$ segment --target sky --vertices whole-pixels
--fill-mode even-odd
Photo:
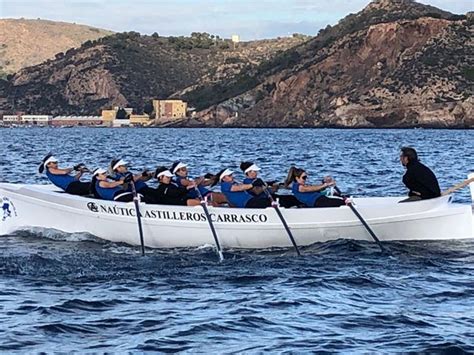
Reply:
[[[371,1],[365,0],[235,0],[120,0],[0,0],[0,18],[37,18],[83,24],[118,32],[135,31],[144,34],[158,33],[162,36],[188,36],[192,32],[206,32],[228,38],[235,33],[243,40],[250,40],[288,36],[296,32],[314,36],[322,28],[336,23],[347,14],[358,12]],[[458,14],[474,11],[474,0],[419,0],[418,2],[431,5]]]

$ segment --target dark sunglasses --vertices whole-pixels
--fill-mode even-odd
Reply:
[[[301,179],[306,180],[308,176],[306,174],[305,176],[301,176]]]

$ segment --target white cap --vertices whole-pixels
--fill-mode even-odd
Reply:
[[[219,180],[222,180],[223,178],[223,177],[231,175],[235,172],[229,169],[225,169],[224,172],[223,171],[219,177]]]
[[[129,163],[121,159],[111,168],[114,170],[118,168],[120,166],[124,166]]]
[[[159,173],[158,174],[156,177],[156,178],[160,178],[161,176],[165,176],[170,177],[170,178],[174,176],[169,170],[165,170]]]
[[[93,176],[97,176],[97,175],[106,173],[107,171],[105,169],[101,168],[98,168],[93,171]]]
[[[54,156],[50,156],[44,163],[45,168],[49,163],[54,162],[58,162],[58,161]]]
[[[247,168],[244,172],[245,174],[251,171],[258,171],[262,170],[255,164],[252,164],[251,166]]]
[[[180,169],[186,167],[187,167],[187,165],[181,162],[179,162],[174,168],[172,172],[174,174]]]

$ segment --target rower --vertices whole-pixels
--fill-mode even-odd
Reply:
[[[93,171],[93,176],[92,180],[93,186],[93,192],[95,197],[98,198],[111,201],[124,202],[129,202],[133,201],[133,193],[129,191],[129,187],[127,181],[127,177],[130,181],[132,179],[132,175],[127,176],[122,178],[118,180],[114,180],[110,179],[107,175],[107,170],[100,168],[98,168]]]
[[[74,195],[85,196],[90,194],[91,182],[79,181],[83,174],[89,171],[84,164],[78,164],[72,168],[58,168],[58,161],[52,154],[48,154],[43,160],[39,168],[39,172],[41,173],[45,171],[48,178],[53,184],[68,193]],[[73,177],[70,173],[74,171],[77,171]]]
[[[270,182],[266,182],[268,194],[263,187],[255,187],[248,191],[248,193],[254,196],[261,198],[267,199],[269,198],[268,193],[270,194],[273,199],[279,201],[279,203],[282,207],[287,208],[295,207],[301,205],[301,204],[294,196],[290,195],[276,194],[280,186],[274,181]],[[240,168],[246,176],[242,183],[247,184],[252,184],[258,177],[258,172],[262,169],[252,162],[241,162]]]
[[[270,207],[271,203],[269,199],[264,199],[250,194],[249,191],[255,187],[262,187],[266,185],[261,179],[257,178],[250,184],[245,184],[239,183],[234,180],[233,171],[229,169],[222,169],[217,175],[219,179],[222,192],[228,200],[230,205],[234,207],[245,208],[263,208]]]
[[[324,178],[327,181],[317,185],[307,185],[306,182],[308,175],[305,170],[292,166],[285,181],[285,186],[292,184],[292,191],[295,197],[306,207],[337,207],[345,205],[344,200],[338,197],[334,197],[330,198],[326,196],[325,190],[330,187],[336,185],[336,181],[329,177]]]
[[[145,170],[142,173],[133,175],[133,179],[135,186],[136,191],[143,197],[143,202],[148,203],[153,203],[155,200],[155,195],[154,197],[155,190],[149,187],[145,182],[151,179],[152,175]],[[129,174],[127,164],[129,163],[121,159],[113,159],[110,164],[109,169],[110,177],[115,180],[119,180],[123,178],[128,174]],[[129,191],[132,192],[131,185],[128,185]]]
[[[167,168],[162,166],[157,168],[155,172],[155,178],[160,182],[155,192],[155,203],[159,204],[192,206],[196,206],[200,204],[200,200],[196,198],[191,198],[188,194],[190,190],[195,188],[196,185],[193,183],[188,184],[186,187],[182,186],[179,186],[171,180],[175,176]]]
[[[208,179],[204,177],[198,177],[194,179],[188,176],[188,166],[181,161],[174,162],[169,170],[174,174],[173,181],[178,187],[186,187],[193,183],[196,187],[188,190],[188,196],[193,199],[198,198],[200,194],[204,198],[209,198],[213,206],[217,206],[228,203],[226,198],[225,198],[224,194],[218,192],[214,192],[205,187],[212,185],[215,180],[215,177]],[[199,193],[195,190],[198,189]]]

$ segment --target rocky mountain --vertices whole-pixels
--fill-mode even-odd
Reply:
[[[79,48],[57,54],[55,59],[22,70],[0,85],[0,110],[7,112],[15,111],[38,112],[56,114],[98,114],[100,109],[115,106],[131,106],[141,112],[152,98],[165,98],[187,87],[190,91],[195,83],[212,83],[235,76],[245,68],[257,65],[261,62],[270,58],[278,51],[283,51],[306,40],[304,36],[271,40],[240,43],[235,46],[230,41],[205,33],[194,33],[189,37],[161,37],[156,33],[150,36],[143,36],[134,32],[116,34],[93,41],[87,41]]]
[[[194,33],[189,37],[142,36],[133,32],[115,35],[84,43],[80,48],[58,54],[56,58],[18,72],[6,82],[0,82],[0,111],[9,112],[17,110],[40,113],[65,114],[97,114],[100,109],[116,105],[136,107],[140,113],[151,98],[175,97],[187,100],[197,110],[191,119],[174,122],[175,126],[319,127],[474,127],[474,14],[457,15],[410,0],[374,0],[362,11],[347,16],[334,26],[328,26],[312,38],[297,36],[292,38],[242,43],[235,48],[231,42],[205,33]]]
[[[359,13],[349,15],[333,27],[329,26],[311,40],[281,54],[270,61],[249,69],[233,79],[217,83],[212,87],[203,87],[187,93],[185,97],[201,109],[194,121],[200,124],[215,126],[292,127],[474,127],[474,17],[471,12],[465,16],[454,15],[410,0],[375,0]]]
[[[0,19],[0,77],[6,77],[7,74],[11,74],[16,72],[23,68],[38,64],[54,57],[57,53],[66,51],[71,48],[78,47],[87,40],[93,40],[110,35],[114,32],[88,26],[69,23],[44,20],[18,19]]]

